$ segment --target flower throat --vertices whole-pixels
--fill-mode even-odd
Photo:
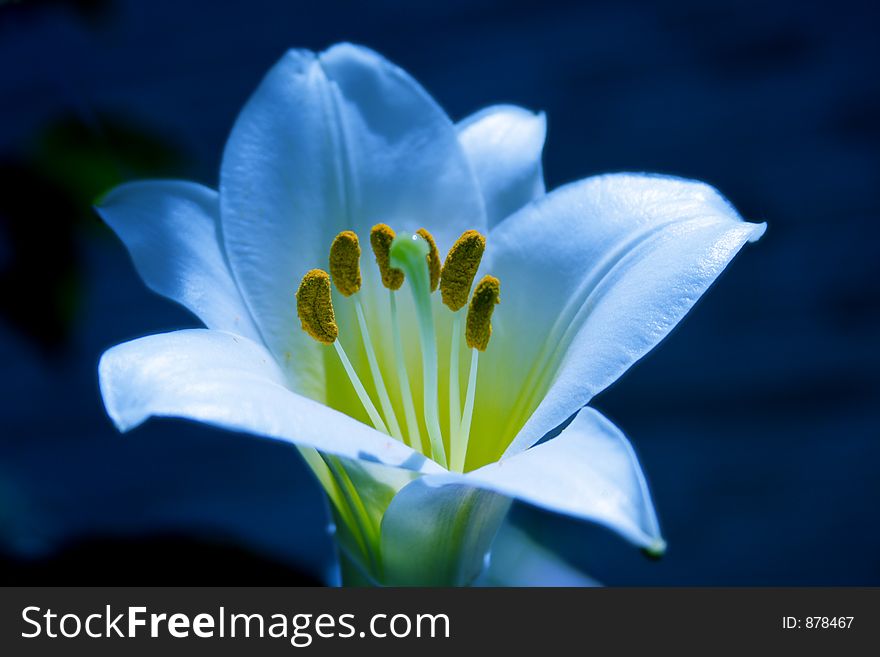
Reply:
[[[430,456],[442,466],[460,472],[464,470],[475,400],[479,353],[486,350],[492,332],[491,317],[495,306],[500,300],[500,281],[488,274],[478,282],[471,296],[471,289],[485,249],[485,239],[478,231],[469,230],[462,234],[449,251],[442,265],[435,241],[427,230],[421,228],[414,234],[397,234],[387,224],[378,224],[371,229],[370,241],[383,286],[389,290],[393,349],[396,379],[404,411],[404,431],[395,413],[370,335],[361,298],[360,245],[356,233],[344,230],[335,237],[330,247],[329,272],[313,268],[304,276],[296,293],[297,311],[303,330],[320,343],[333,346],[364,410],[375,428],[422,452],[422,437],[405,361],[396,296],[406,280],[409,284],[416,314],[422,363],[424,422],[428,437]],[[331,284],[344,296],[353,298],[355,315],[378,402],[378,409],[338,339],[339,331],[332,301]],[[453,313],[449,373],[448,436],[449,454],[441,431],[438,383],[438,353],[431,296],[439,288],[444,305]],[[458,357],[462,331],[472,353],[463,407],[459,385]],[[462,308],[468,309],[462,330]]]

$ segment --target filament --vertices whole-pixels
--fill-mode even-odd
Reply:
[[[393,339],[398,381],[401,396],[403,401],[407,431],[406,442],[409,446],[422,451],[422,440],[406,367],[402,342],[395,294],[393,290],[389,290]]]
[[[479,349],[472,349],[470,366],[465,404],[459,434],[460,448],[454,451],[455,461],[453,465],[453,469],[463,473],[465,463],[473,412],[476,387],[476,383],[479,358]]]
[[[374,384],[376,388],[383,414],[390,428],[391,435],[402,442],[403,439],[399,425],[387,391],[369,333],[361,299],[356,297],[355,302],[356,313],[365,350]]]
[[[390,436],[390,434],[386,426],[354,369],[339,340],[335,340],[333,344],[348,376],[363,406],[375,428],[380,431]]]
[[[455,453],[460,449],[459,442],[461,419],[461,403],[459,385],[459,360],[461,325],[461,312],[453,312],[453,318],[449,368],[449,420],[450,442],[450,458],[454,461],[457,455]]]

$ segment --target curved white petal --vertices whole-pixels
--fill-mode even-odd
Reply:
[[[365,270],[372,258],[367,245],[370,226],[382,221],[401,231],[429,227],[441,249],[447,249],[464,229],[486,227],[482,196],[452,123],[430,96],[406,73],[370,50],[343,43],[317,55],[308,51],[290,50],[268,73],[239,116],[228,141],[222,163],[220,193],[224,237],[233,271],[265,340],[281,362],[292,352],[295,388],[316,395],[322,373],[318,349],[298,327],[292,294],[306,270],[326,266],[330,243],[338,230],[355,229],[365,247]]]
[[[637,545],[659,552],[665,548],[645,478],[631,445],[619,429],[593,408],[584,408],[557,437],[519,453],[463,475],[441,475],[424,477],[426,483],[460,482],[506,495],[546,509],[603,524]]]
[[[494,492],[456,483],[435,487],[427,484],[423,478],[409,483],[398,492],[385,512],[381,526],[381,543],[385,584],[413,586],[469,586],[483,571],[491,544],[510,506],[510,500]]]
[[[704,183],[667,177],[635,174],[613,174],[586,179],[555,190],[499,225],[490,235],[490,268],[502,280],[502,302],[494,314],[494,342],[481,358],[480,385],[501,390],[512,387],[533,395],[519,421],[526,421],[505,453],[512,454],[529,446],[567,419],[663,339],[718,276],[745,242],[759,238],[765,225],[745,222],[718,192]]]
[[[219,202],[217,192],[201,185],[184,181],[156,180],[122,184],[108,193],[96,210],[127,247],[138,272],[148,287],[157,293],[179,303],[191,311],[209,328],[229,331],[256,339],[258,334],[226,261],[219,228]]]
[[[286,386],[285,376],[270,353],[262,346],[245,338],[224,332],[195,329],[149,336],[116,346],[104,353],[99,364],[100,387],[108,414],[121,432],[134,428],[153,415],[186,418],[231,430],[247,432],[351,458],[376,462],[420,472],[443,471],[440,467],[399,442],[345,415],[290,391]]]
[[[541,156],[546,135],[546,116],[542,113],[535,113],[519,107],[510,105],[499,105],[486,108],[464,119],[456,125],[460,140],[471,163],[483,193],[489,227],[493,226],[545,192]]]

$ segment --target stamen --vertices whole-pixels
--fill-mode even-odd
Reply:
[[[426,241],[429,247],[429,251],[426,257],[430,276],[430,288],[431,292],[436,291],[439,285],[441,274],[441,265],[438,248],[432,235],[424,228],[420,228],[415,232]]]
[[[456,447],[452,450],[454,461],[452,465],[452,469],[459,472],[464,472],[474,405],[479,356],[480,350],[472,349],[464,409],[459,430],[456,435]]]
[[[469,348],[485,351],[492,333],[491,318],[495,305],[500,302],[500,282],[497,278],[488,275],[483,277],[476,287],[468,310],[466,322],[466,338]]]
[[[312,269],[304,276],[296,293],[297,311],[302,327],[311,337],[320,342],[328,345],[334,343],[338,336],[338,328],[335,319],[331,296],[330,278],[327,273],[319,269]]]
[[[361,286],[361,275],[359,263],[361,252],[357,235],[353,231],[347,230],[338,234],[331,244],[329,260],[329,267],[333,282],[338,290],[343,296],[347,297],[358,292]]]
[[[381,275],[382,285],[391,290],[398,290],[404,282],[404,273],[400,270],[392,267],[390,261],[390,250],[395,237],[395,231],[387,225],[381,223],[376,225],[371,229],[370,238],[371,245]]]
[[[500,302],[500,282],[497,278],[486,275],[477,285],[469,306],[466,322],[466,336],[467,344],[472,350],[465,404],[459,433],[457,435],[457,445],[453,452],[455,459],[452,468],[463,472],[464,468],[473,413],[479,357],[479,353],[487,348],[491,333],[491,318],[495,305]]]
[[[406,367],[401,335],[395,294],[393,290],[389,290],[393,339],[399,387],[401,396],[403,400],[407,430],[407,444],[422,452],[422,440]]]
[[[361,284],[361,275],[359,263],[361,252],[357,235],[352,231],[343,231],[338,234],[331,244],[329,260],[332,279],[341,295],[348,297],[359,291]],[[361,300],[358,296],[355,300],[355,307],[361,335],[371,374],[379,399],[383,414],[393,436],[399,440],[403,439],[378,363],[367,325]]]
[[[386,426],[354,369],[339,341],[333,343],[342,364],[363,406],[375,428],[380,431],[390,436],[390,434]]]
[[[393,266],[402,269],[409,280],[420,328],[420,336],[423,365],[423,385],[425,420],[431,444],[432,457],[444,467],[447,467],[446,455],[439,423],[438,410],[438,369],[436,343],[430,296],[430,281],[428,268],[425,260],[430,250],[426,241],[421,236],[400,234],[394,239],[390,251],[390,262]]]
[[[454,313],[450,350],[449,383],[449,418],[451,451],[455,452],[460,444],[461,414],[461,403],[459,385],[459,359],[461,324],[460,309],[466,305],[473,280],[478,269],[485,247],[485,239],[478,231],[470,230],[462,234],[449,251],[442,269],[440,285],[442,300]]]
[[[440,288],[443,302],[454,312],[462,308],[467,304],[471,286],[480,264],[485,247],[485,238],[475,230],[468,230],[462,234],[449,251],[443,266],[441,274]]]
[[[395,237],[395,231],[387,225],[381,223],[374,226],[371,230],[370,241],[380,273],[383,285],[389,289],[391,307],[393,338],[397,368],[398,383],[403,401],[407,428],[407,444],[421,451],[421,438],[405,365],[394,291],[398,290],[404,282],[404,273],[400,270],[392,267],[390,261],[390,250]]]
[[[390,428],[391,434],[397,439],[403,441],[403,436],[387,391],[372,343],[367,324],[361,299],[355,298],[355,307],[360,330],[373,380],[377,391],[384,416]]]
[[[386,426],[356,373],[340,342],[337,340],[338,330],[332,303],[330,276],[324,270],[312,269],[304,276],[296,293],[297,313],[303,329],[315,340],[327,345],[333,344],[348,376],[365,410],[376,429],[390,435]]]
[[[453,315],[449,367],[449,394],[448,407],[450,434],[450,460],[456,461],[456,453],[460,448],[461,402],[459,378],[459,365],[460,337],[462,330],[462,311],[455,311]]]

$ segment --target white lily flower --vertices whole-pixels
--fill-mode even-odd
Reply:
[[[493,539],[513,499],[608,526],[638,546],[660,552],[664,545],[643,473],[626,437],[587,403],[668,334],[746,242],[760,238],[765,225],[745,222],[719,193],[703,183],[655,175],[619,174],[591,177],[545,193],[541,164],[545,116],[510,106],[490,107],[456,125],[409,75],[368,49],[342,43],[322,53],[291,50],[273,67],[237,118],[223,156],[219,192],[185,181],[153,181],[124,184],[108,194],[98,210],[127,246],[146,285],[191,310],[207,327],[149,336],[114,347],[103,354],[98,371],[107,412],[122,432],[154,416],[180,417],[296,444],[324,487],[335,517],[345,581],[387,584],[470,584],[483,573]],[[371,254],[358,259],[360,245],[371,245],[394,282],[386,287]],[[433,293],[439,261],[455,244],[460,251],[446,260],[441,293]],[[574,416],[556,437],[537,443]]]

